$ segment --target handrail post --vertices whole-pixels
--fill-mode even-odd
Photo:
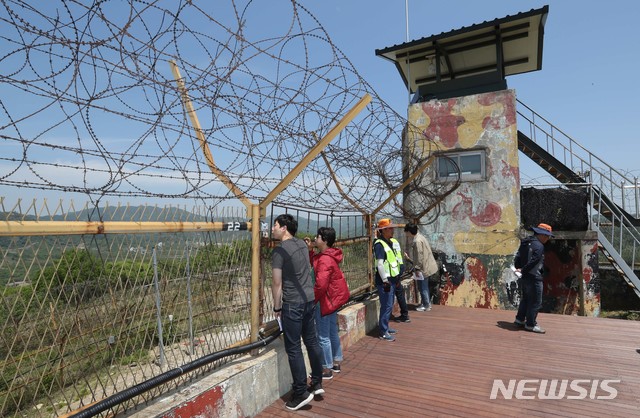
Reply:
[[[611,194],[610,194],[612,201],[613,202],[615,203],[614,184],[613,178],[612,167],[609,166],[609,176],[610,188]]]
[[[593,200],[594,196],[593,189],[593,184],[589,182],[589,202],[592,202],[589,206],[589,230],[593,230],[594,223],[593,216],[593,206],[595,202]],[[598,229],[600,229],[600,227],[598,224]]]
[[[634,185],[635,205],[635,217],[638,218],[640,217],[640,213],[639,206],[640,208],[639,193],[639,189],[640,185],[638,182],[638,177],[634,177]]]

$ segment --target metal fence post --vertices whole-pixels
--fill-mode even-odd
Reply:
[[[251,238],[252,245],[251,250],[252,257],[251,258],[251,318],[250,341],[253,342],[257,341],[260,323],[261,305],[260,307],[261,282],[260,278],[261,264],[260,254],[261,250],[260,243],[260,206],[256,204],[251,206],[251,217],[252,221]]]
[[[186,262],[186,269],[187,291],[188,322],[189,342],[189,354],[193,355],[194,353],[193,323],[192,306],[192,295],[191,282],[190,259],[190,248],[187,244],[186,251],[187,255]]]
[[[636,218],[640,217],[640,200],[638,197],[638,189],[640,186],[638,182],[638,177],[634,177],[633,180],[634,189],[636,200]]]
[[[158,328],[159,350],[159,364],[162,368],[165,364],[165,356],[163,342],[162,318],[161,313],[161,306],[160,293],[158,281],[157,255],[156,248],[154,245],[152,254],[153,258],[153,262],[154,278],[153,276],[155,290],[157,313]]]

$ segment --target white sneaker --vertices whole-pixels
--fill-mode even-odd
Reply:
[[[540,327],[541,326],[535,325],[534,327],[530,327],[526,325],[525,324],[525,329],[528,331],[536,333],[545,334],[546,332],[545,330]]]
[[[420,306],[416,308],[416,311],[418,311],[422,312],[426,310],[427,309],[423,306]]]
[[[426,311],[431,311],[432,310],[432,306],[430,304],[426,309]]]

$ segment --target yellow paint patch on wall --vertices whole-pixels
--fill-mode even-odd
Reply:
[[[517,126],[514,124],[505,129],[506,133],[505,137],[508,143],[504,144],[504,149],[508,150],[506,161],[510,166],[519,167],[519,158],[517,145],[513,147],[513,144],[517,144]]]
[[[499,307],[498,298],[494,293],[489,301],[486,300],[486,292],[481,283],[474,281],[466,280],[457,287],[453,293],[448,295],[446,306],[471,307],[483,306],[494,309]]]
[[[512,202],[507,203],[503,202],[499,202],[502,209],[500,221],[496,225],[491,228],[492,230],[496,229],[501,230],[510,230],[512,231],[517,229],[519,225],[519,222],[517,218],[516,213],[515,207]]]
[[[484,131],[483,122],[487,117],[503,112],[503,106],[498,103],[487,106],[482,105],[475,100],[469,101],[464,100],[460,102],[459,114],[465,118],[465,123],[458,127],[458,140],[462,149],[470,148],[476,145],[480,139]]]
[[[408,121],[416,127],[420,132],[424,132],[431,122],[429,117],[423,110],[421,104],[414,104],[409,106],[408,111]]]
[[[422,106],[419,104],[413,104],[415,105],[410,105],[408,109],[409,121],[407,129],[407,145],[416,156],[423,157],[430,154],[437,149],[431,141],[425,140],[425,135],[424,133],[431,121],[427,114],[422,110]]]
[[[519,245],[519,240],[513,231],[495,232],[471,231],[454,233],[454,247],[457,253],[475,254],[498,255],[507,256],[515,253]]]
[[[596,317],[599,315],[601,306],[600,301],[595,298],[590,298],[586,297],[585,300],[584,304],[585,316],[589,316]]]

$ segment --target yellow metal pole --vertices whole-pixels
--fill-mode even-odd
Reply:
[[[250,336],[251,342],[257,341],[259,327],[261,322],[260,315],[260,297],[261,292],[260,289],[261,285],[260,274],[261,265],[260,256],[260,207],[257,203],[251,206],[252,224],[256,226],[252,230],[252,262],[251,285],[251,325]]]
[[[226,185],[245,206],[249,210],[253,204],[245,197],[243,192],[232,182],[230,178],[215,165],[212,155],[193,106],[185,86],[184,80],[181,76],[179,69],[175,61],[171,60],[170,63],[173,74],[178,86],[184,106],[191,121],[197,137],[199,141],[207,163],[210,169],[218,178],[222,183]]]
[[[54,235],[106,234],[118,234],[160,232],[191,232],[208,231],[213,232],[251,230],[253,224],[245,222],[135,222],[107,221],[103,222],[97,221],[0,221],[0,236],[31,236]]]
[[[339,123],[335,127],[330,130],[328,134],[312,147],[308,154],[303,158],[267,196],[261,203],[261,208],[266,208],[299,174],[313,159],[317,157],[320,153],[347,125],[347,124],[352,121],[372,99],[369,94],[365,94],[365,96],[351,109],[347,113]]]

